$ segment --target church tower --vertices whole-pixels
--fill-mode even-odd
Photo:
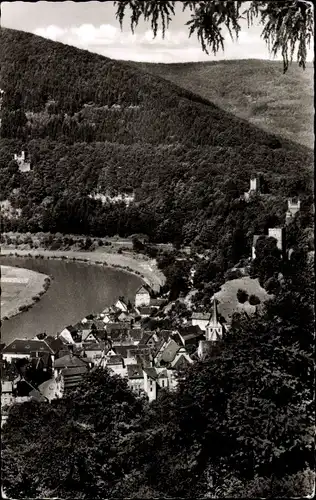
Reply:
[[[210,320],[207,326],[206,327],[206,340],[209,341],[218,341],[222,339],[224,331],[224,327],[223,326],[220,322],[218,318],[217,301],[215,297],[213,298],[212,311],[212,315]]]

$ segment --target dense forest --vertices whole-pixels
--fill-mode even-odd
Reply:
[[[3,230],[46,231],[104,236],[146,233],[153,242],[172,242],[176,244],[191,244],[210,249],[223,263],[225,270],[240,257],[248,255],[252,234],[265,232],[269,226],[283,224],[287,196],[301,196],[305,226],[311,226],[312,186],[312,151],[262,131],[224,111],[208,101],[167,81],[120,62],[22,32],[2,29],[0,35],[0,78],[3,94],[0,147],[1,199],[9,199],[13,206],[23,208],[20,219],[3,219]],[[103,203],[88,196],[94,192],[116,194],[133,189],[136,201],[128,206],[123,203]],[[251,174],[260,174],[264,180],[264,194],[247,203],[239,198],[248,188]],[[25,150],[31,161],[32,170],[28,173],[20,173],[12,155]]]

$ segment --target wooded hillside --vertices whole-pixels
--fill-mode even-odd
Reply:
[[[287,196],[300,195],[306,215],[306,225],[310,225],[312,151],[267,133],[224,111],[208,101],[158,77],[147,74],[129,65],[23,32],[2,29],[0,35],[1,87],[4,91],[0,147],[1,197],[22,208],[22,216],[18,221],[4,221],[4,228],[25,231],[53,231],[85,233],[98,236],[118,234],[125,236],[136,232],[147,233],[153,241],[195,244],[211,249],[225,267],[248,252],[253,232],[262,233],[269,226],[283,223]],[[104,204],[88,197],[93,191],[116,193],[133,188],[137,200],[127,208],[124,203]],[[266,195],[247,203],[238,198],[248,188],[251,174],[263,174]],[[12,157],[23,149],[31,156],[32,172],[22,175]]]
[[[298,143],[312,148],[314,144],[314,71],[312,63],[308,63],[305,72],[294,61],[285,74],[283,70],[282,62],[278,61],[244,59],[246,60],[223,60],[219,61],[165,64],[159,63],[146,63],[130,62],[131,65],[150,73],[164,78],[211,101],[226,111],[230,112],[269,132],[274,133]]]

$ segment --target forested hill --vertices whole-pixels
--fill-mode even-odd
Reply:
[[[269,134],[222,110],[206,100],[159,78],[129,65],[23,32],[2,29],[0,33],[0,88],[4,90],[0,144],[1,196],[22,209],[22,215],[18,221],[4,221],[4,227],[27,231],[53,231],[87,233],[99,235],[146,233],[155,241],[192,242],[211,249],[227,264],[249,250],[249,244],[253,232],[263,232],[272,224],[283,223],[287,197],[299,194],[306,211],[306,225],[310,219],[312,154],[310,150]],[[132,188],[136,195],[135,203],[127,207],[123,204],[105,205],[88,197],[93,191],[115,193]],[[251,173],[260,173],[264,179],[266,195],[247,204],[238,198],[248,187]],[[32,161],[32,172],[21,174],[12,157],[24,149]]]
[[[304,71],[294,61],[287,72],[283,74],[283,65],[282,61],[254,60],[229,60],[166,64],[160,63],[147,63],[129,62],[132,66],[162,77],[213,102],[221,108],[249,121],[255,125],[294,141],[312,148],[314,144],[314,71],[312,63],[308,63]]]

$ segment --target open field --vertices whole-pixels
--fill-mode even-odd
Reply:
[[[21,312],[20,308],[30,306],[35,302],[34,297],[39,297],[44,291],[45,280],[49,280],[49,277],[41,273],[39,273],[26,269],[1,265],[1,319],[5,317],[9,318]]]
[[[219,302],[218,307],[219,313],[227,320],[231,318],[234,312],[240,312],[244,311],[250,314],[255,313],[255,306],[250,305],[248,301],[243,304],[239,303],[237,299],[237,295],[238,289],[244,289],[249,295],[256,295],[262,303],[272,297],[260,286],[258,279],[253,279],[249,277],[245,277],[228,281],[227,281],[215,295]]]

